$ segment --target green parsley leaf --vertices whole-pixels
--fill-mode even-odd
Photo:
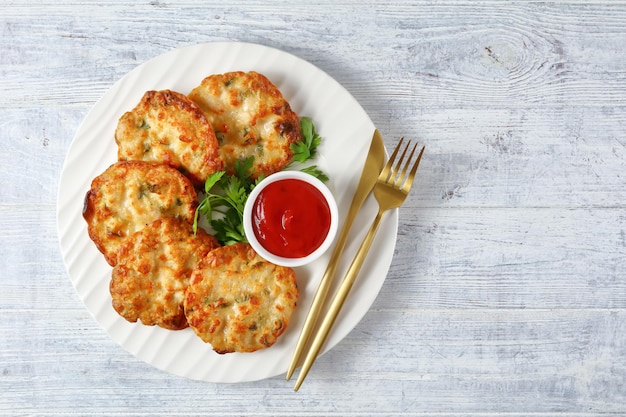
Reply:
[[[315,134],[315,130],[314,125],[311,118],[309,117],[302,117],[300,120],[301,131],[303,135],[307,140],[311,140]]]
[[[223,171],[219,171],[221,172],[216,172],[210,175],[205,182],[205,193],[209,193],[213,186],[219,182],[224,175],[226,173]]]
[[[243,181],[248,181],[252,173],[252,167],[254,160],[254,156],[251,156],[245,159],[240,159],[236,160],[234,166],[237,177]]]
[[[302,135],[302,139],[301,141],[291,145],[290,147],[293,152],[293,161],[300,163],[303,163],[315,157],[317,151],[317,147],[321,144],[321,138],[315,130],[312,120],[308,117],[302,117],[300,121]]]
[[[313,176],[320,180],[320,181],[325,182],[329,180],[328,176],[315,165],[313,165],[301,169],[301,171]]]
[[[311,158],[310,151],[305,142],[298,142],[289,146],[293,152],[293,158],[292,160],[299,163],[303,163]]]
[[[239,242],[247,242],[247,241],[243,227],[242,217],[236,209],[232,208],[228,210],[222,218],[212,220],[211,225],[215,232],[214,237],[220,242],[225,245],[230,245]]]

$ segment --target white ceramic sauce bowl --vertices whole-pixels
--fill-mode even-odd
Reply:
[[[294,267],[305,265],[311,263],[317,259],[328,250],[336,236],[338,228],[338,209],[336,201],[331,191],[323,182],[309,174],[299,171],[280,171],[265,178],[252,190],[244,207],[243,220],[244,229],[247,239],[254,250],[262,257],[272,263],[283,266]],[[303,257],[285,257],[274,254],[265,248],[257,238],[255,232],[255,226],[253,223],[253,209],[256,201],[261,193],[269,184],[287,179],[291,179],[300,180],[311,185],[321,193],[325,200],[330,210],[330,227],[326,236],[322,243],[312,252],[308,255]]]

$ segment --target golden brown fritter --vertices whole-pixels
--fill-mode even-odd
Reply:
[[[155,325],[172,330],[187,328],[187,322],[183,308],[183,304],[190,277],[199,260],[205,257],[207,253],[220,245],[216,239],[200,228],[195,236],[190,223],[173,218],[164,218],[155,221],[129,237],[120,247],[118,254],[118,262],[113,269],[110,290],[113,308],[129,322],[141,321],[145,325]]]
[[[267,176],[284,168],[290,161],[293,154],[290,145],[301,140],[300,122],[296,113],[291,110],[290,106],[276,86],[264,76],[255,72],[231,72],[207,76],[188,96],[199,105],[206,115],[214,129],[219,145],[220,153],[228,173],[234,173],[234,165],[237,160],[242,160],[254,155],[253,178],[263,175]]]
[[[197,194],[190,180],[175,169],[161,163],[140,161],[121,161],[112,165],[92,181],[91,188],[85,196],[83,216],[87,223],[89,235],[111,266],[116,265],[118,248],[126,238],[156,219],[167,217],[175,217],[192,224],[197,203]]]
[[[177,169],[190,178],[196,187],[202,186],[209,175],[217,171],[223,170],[223,163],[218,150],[218,144],[214,131],[202,110],[185,95],[171,90],[147,91],[133,110],[126,113],[120,118],[115,134],[115,140],[118,146],[118,160],[140,160],[162,162]]]
[[[208,253],[192,274],[184,305],[186,315],[189,325],[203,341],[210,343],[217,353],[241,352],[251,352],[272,346],[287,327],[298,298],[295,272],[290,268],[275,265],[264,260],[246,242],[220,247]]]

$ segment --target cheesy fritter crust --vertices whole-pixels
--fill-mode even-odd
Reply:
[[[295,272],[290,268],[275,265],[263,259],[245,242],[221,247],[208,253],[192,274],[184,303],[185,311],[189,325],[203,341],[210,343],[214,350],[220,354],[234,352],[252,352],[272,346],[287,327],[298,298]]]
[[[200,228],[195,235],[191,224],[174,218],[163,218],[155,221],[129,237],[120,247],[118,253],[118,262],[113,269],[110,290],[113,308],[129,322],[141,321],[145,325],[155,325],[172,330],[179,330],[187,327],[183,304],[191,273],[199,261],[210,251],[220,246],[216,239]]]
[[[89,235],[110,265],[114,266],[117,262],[117,253],[120,246],[126,238],[153,221],[165,217],[175,217],[192,224],[197,203],[197,194],[190,180],[175,169],[162,163],[139,161],[122,161],[113,164],[92,181],[90,190],[86,193],[83,211],[83,216],[87,223]]]
[[[189,96],[203,110],[214,129],[219,145],[220,154],[224,162],[227,172],[234,173],[235,162],[253,156],[252,177],[266,176],[282,169],[289,163],[293,155],[290,145],[301,140],[300,122],[296,113],[292,111],[289,104],[275,85],[263,75],[255,72],[243,72],[239,71],[207,76],[197,87],[192,90]]]
[[[190,178],[196,187],[202,186],[209,175],[217,171],[223,170],[223,163],[218,150],[218,144],[213,128],[200,108],[185,95],[171,90],[147,91],[133,110],[125,113],[119,120],[115,133],[115,140],[118,146],[118,160],[140,160],[162,162],[177,169]]]

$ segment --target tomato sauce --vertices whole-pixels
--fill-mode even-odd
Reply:
[[[331,219],[331,214],[329,206],[322,193],[312,185],[299,179],[282,179],[269,184],[261,191],[252,209],[252,223],[256,237],[264,248],[275,255],[286,258],[298,258],[307,256],[316,250],[324,241],[330,229]]]

